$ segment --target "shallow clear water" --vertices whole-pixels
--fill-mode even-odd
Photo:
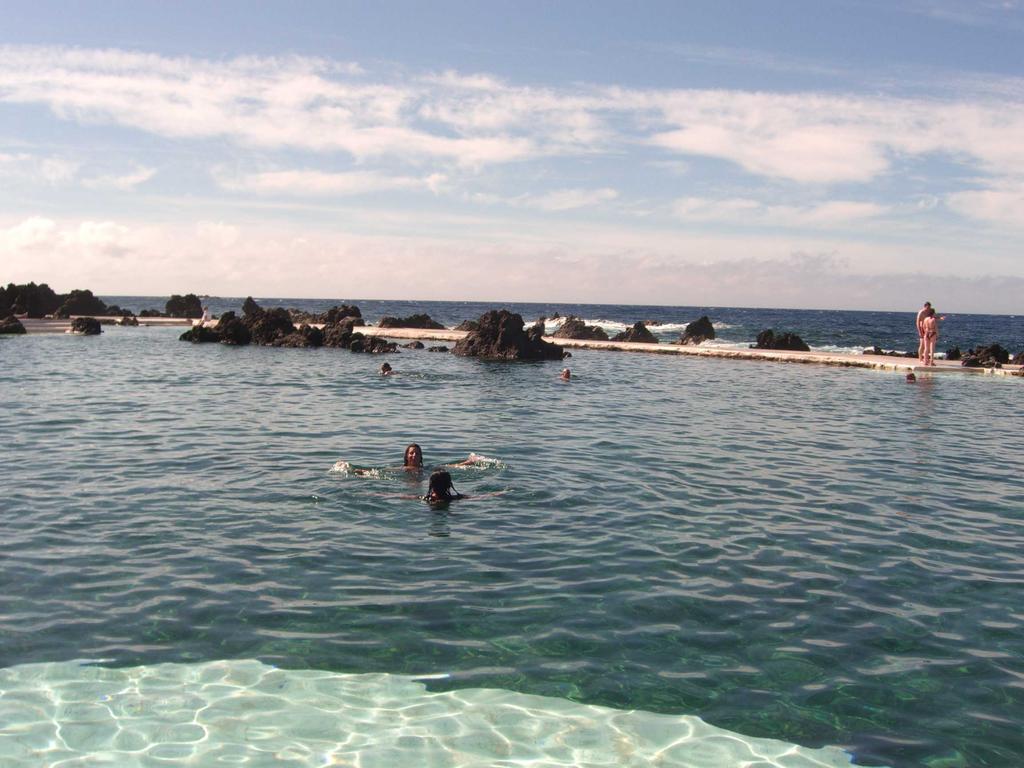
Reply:
[[[561,364],[494,364],[411,350],[388,358],[400,375],[383,379],[374,372],[382,359],[335,350],[242,349],[178,343],[174,329],[107,329],[98,339],[43,335],[0,340],[0,436],[7,448],[0,488],[0,667],[95,658],[115,667],[253,659],[291,670],[450,676],[426,682],[430,690],[499,689],[618,709],[693,716],[734,733],[816,747],[839,745],[863,765],[1015,765],[1024,755],[1024,646],[1020,589],[1024,576],[1020,379],[925,376],[913,387],[892,373],[735,361],[579,351],[572,358],[573,382],[557,380]],[[422,443],[428,464],[482,453],[501,463],[454,471],[457,488],[468,495],[504,491],[434,511],[404,496],[423,492],[425,478],[387,471],[374,478],[327,471],[340,459],[365,467],[395,466],[409,441]]]

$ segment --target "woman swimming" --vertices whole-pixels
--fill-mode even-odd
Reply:
[[[449,472],[442,470],[437,470],[431,474],[428,484],[428,493],[421,498],[426,502],[431,504],[448,502],[452,500],[466,498],[463,494],[458,493],[454,488],[451,476]]]
[[[404,451],[403,468],[408,470],[413,469],[421,469],[423,466],[423,456],[421,447],[415,443],[410,443]]]

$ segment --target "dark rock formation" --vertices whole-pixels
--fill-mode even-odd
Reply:
[[[1024,365],[1024,351],[1023,351],[1016,354],[1011,360],[1011,364],[1016,365]]]
[[[145,309],[141,310],[138,316],[143,318],[156,317],[164,317],[163,313],[158,310],[152,309]]]
[[[244,316],[262,310],[251,296],[250,296],[245,299],[242,309]]]
[[[798,351],[810,351],[808,345],[795,333],[787,332],[776,335],[773,329],[767,329],[758,334],[756,344],[751,346],[751,348],[764,349]]]
[[[268,310],[257,309],[257,311],[247,313],[243,319],[251,334],[252,342],[258,345],[277,346],[279,341],[296,331],[286,310],[279,307]]]
[[[17,318],[12,315],[10,315],[0,320],[0,334],[10,335],[25,334],[26,330],[21,322]]]
[[[999,344],[993,344],[985,346],[981,346],[968,350],[963,356],[961,365],[965,367],[1002,367],[1002,365],[1008,363],[1010,358],[1009,352]]]
[[[299,348],[315,348],[323,346],[324,335],[322,329],[305,324],[302,324],[298,329],[286,335],[278,337],[273,343],[272,346]]]
[[[457,325],[454,330],[471,332],[478,329],[478,323],[475,321],[469,320],[465,320]]]
[[[132,315],[122,315],[120,319],[116,323],[117,325],[122,326],[131,326],[136,327],[139,325],[138,321],[136,317]]]
[[[611,341],[622,342],[658,343],[657,339],[646,327],[643,322],[638,321],[630,328],[612,337]]]
[[[221,341],[221,337],[216,329],[207,327],[202,325],[195,325],[183,333],[179,337],[179,341],[188,341],[194,343],[216,343]]]
[[[449,352],[449,347],[442,345],[438,345],[436,346],[432,346],[427,348],[427,352],[438,352],[445,353]]]
[[[0,316],[15,315],[25,315],[30,318],[37,319],[53,313],[58,309],[63,301],[63,297],[57,294],[46,284],[31,283],[18,285],[11,283],[4,288],[0,288]]]
[[[716,334],[713,325],[708,317],[704,315],[697,320],[688,324],[685,328],[679,340],[674,344],[685,345],[698,345],[707,340],[712,340],[716,338]]]
[[[61,306],[55,311],[57,316],[63,318],[74,316],[103,316],[109,314],[106,304],[92,294],[91,290],[83,290],[75,289],[65,296]]]
[[[242,346],[250,344],[252,339],[248,326],[232,311],[228,311],[221,316],[215,328],[221,343],[234,346]]]
[[[896,357],[917,358],[917,354],[914,352],[902,352],[895,350],[884,350],[877,345],[876,345],[871,348],[862,350],[862,354],[868,355]]]
[[[568,316],[559,329],[551,335],[556,338],[591,340],[608,341],[608,334],[600,327],[592,325],[588,326],[579,318],[572,316]]]
[[[384,317],[378,322],[378,327],[383,328],[407,328],[445,330],[445,326],[435,321],[426,314],[414,314],[404,318],[400,318],[389,316]]]
[[[413,341],[402,345],[401,344],[402,348],[411,349],[424,349],[424,344],[419,341]]]
[[[361,333],[356,332],[352,334],[351,342],[349,348],[352,352],[381,353],[392,353],[397,352],[397,344],[393,342],[388,342],[385,338],[374,336],[365,336]]]
[[[540,322],[524,332],[522,316],[503,309],[489,311],[480,316],[477,322],[477,329],[472,331],[455,345],[453,353],[457,355],[497,360],[561,360],[563,351],[561,347],[543,340],[544,325]]]
[[[337,305],[322,313],[313,313],[293,308],[287,310],[293,323],[300,324],[333,324],[347,318],[352,318],[354,325],[365,325],[358,306],[350,305]]]
[[[201,302],[198,296],[192,293],[183,296],[179,295],[172,295],[166,303],[165,310],[166,316],[174,318],[200,318],[203,314],[203,310]]]
[[[99,321],[95,318],[91,317],[77,317],[71,321],[70,332],[82,335],[99,335],[102,331]]]
[[[948,349],[945,353],[945,360],[958,361],[962,359],[962,355],[961,351],[957,345]]]

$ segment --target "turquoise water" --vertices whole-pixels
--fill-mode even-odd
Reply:
[[[1024,647],[1020,590],[1024,577],[1020,380],[964,376],[927,378],[910,387],[896,374],[752,362],[575,352],[570,384],[556,379],[561,364],[493,364],[412,350],[389,358],[399,376],[377,377],[378,358],[335,350],[239,349],[178,343],[174,329],[109,329],[99,338],[37,336],[0,340],[0,437],[7,448],[0,487],[0,667],[0,708],[29,680],[44,692],[57,682],[94,700],[114,692],[82,688],[98,667],[59,664],[88,658],[127,675],[192,680],[215,662],[306,670],[335,679],[425,687],[434,694],[491,695],[521,707],[521,694],[558,700],[547,708],[562,726],[587,712],[598,722],[630,709],[662,725],[659,715],[694,716],[730,734],[742,753],[753,738],[844,749],[861,765],[1006,766],[1024,757]],[[497,461],[452,472],[463,494],[500,492],[433,511],[404,495],[422,494],[426,478],[388,471],[369,478],[328,471],[338,459],[369,467],[396,466],[410,441],[422,444],[428,464],[481,453]],[[85,718],[84,743],[107,749],[113,726]],[[632,742],[641,756],[666,744],[661,732]],[[737,753],[724,752],[704,764],[739,765]],[[539,763],[559,765],[541,738]],[[377,713],[385,700],[370,691],[366,711]],[[62,717],[41,707],[35,724]],[[452,753],[430,742],[440,765]],[[409,676],[446,675],[414,684]],[[175,744],[207,739],[195,732]]]

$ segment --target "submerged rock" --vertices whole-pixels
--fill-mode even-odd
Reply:
[[[583,320],[574,316],[568,316],[559,329],[552,334],[553,337],[570,339],[608,341],[608,336],[604,329],[594,325],[586,325]]]
[[[70,327],[70,332],[75,334],[86,335],[99,335],[102,331],[99,321],[93,317],[77,317],[72,320]]]
[[[356,331],[352,336],[349,348],[352,352],[361,352],[377,354],[382,353],[392,353],[397,352],[397,344],[394,342],[390,342],[381,337],[373,336],[367,336]]]
[[[432,346],[427,348],[427,352],[438,352],[445,353],[449,352],[449,347],[442,345],[438,345],[436,346]]]
[[[716,334],[713,325],[707,315],[703,315],[697,320],[690,323],[686,326],[679,340],[674,344],[685,345],[698,345],[705,341],[716,339]]]
[[[761,349],[784,350],[793,351],[810,351],[809,347],[797,334],[789,332],[777,334],[771,329],[767,329],[758,334],[756,344],[750,348]]]
[[[403,328],[430,329],[441,330],[446,329],[444,325],[435,321],[426,314],[414,314],[404,318],[388,316],[383,317],[378,323],[378,327],[383,328]]]
[[[1010,356],[1009,352],[999,344],[995,343],[990,345],[978,347],[967,351],[962,358],[961,365],[965,367],[1000,367],[1009,362]]]
[[[648,330],[642,321],[638,321],[630,328],[612,337],[611,341],[621,342],[658,343],[658,339]]]
[[[402,348],[411,349],[424,349],[424,344],[419,341],[412,341],[408,343],[402,345],[401,344]]]
[[[534,324],[528,331],[524,331],[524,321],[519,314],[503,309],[489,311],[480,316],[477,322],[477,327],[455,345],[453,353],[457,355],[497,360],[550,360],[561,359],[563,351],[562,347],[543,340],[544,323]]]
[[[194,343],[217,343],[222,340],[221,336],[216,329],[207,327],[202,325],[195,325],[190,328],[179,336],[179,341],[186,341]]]
[[[165,308],[165,313],[167,317],[178,318],[200,318],[203,314],[203,310],[201,302],[197,295],[191,293],[183,296],[179,295],[172,295],[166,303]]]
[[[902,352],[895,350],[884,350],[877,345],[876,345],[871,348],[862,350],[862,354],[868,355],[883,356],[898,357],[915,358],[918,356],[913,352]]]
[[[136,317],[131,315],[122,315],[120,319],[116,323],[117,325],[122,326],[131,326],[136,327],[139,325],[138,321]]]
[[[13,335],[26,334],[27,332],[24,326],[19,319],[12,315],[10,315],[0,320],[0,334]]]

